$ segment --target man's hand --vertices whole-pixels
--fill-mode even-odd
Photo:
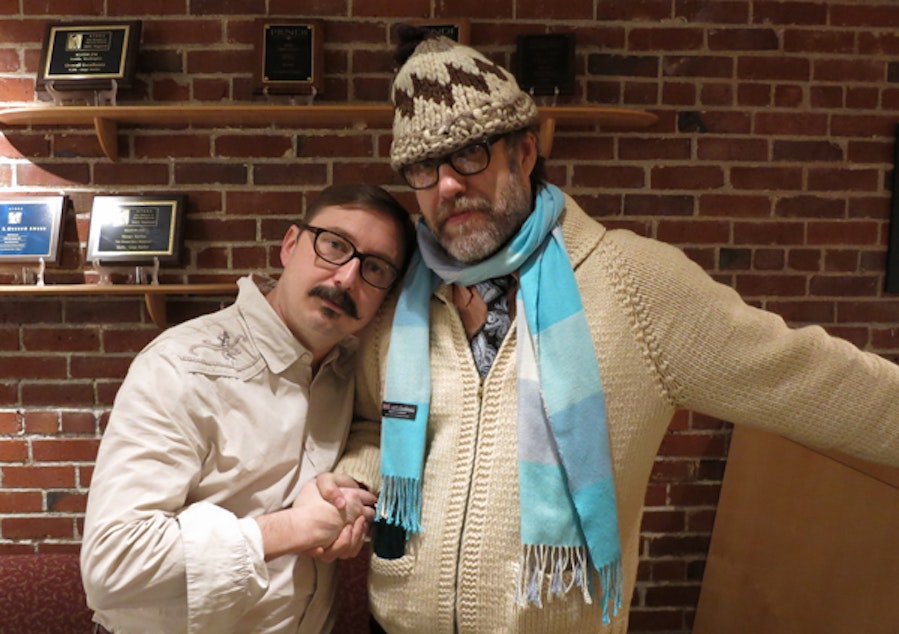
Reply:
[[[362,487],[354,480],[348,476],[329,472],[320,474],[315,481],[321,497],[344,512],[348,521],[332,544],[323,548],[314,548],[304,553],[325,561],[330,561],[355,557],[361,551],[375,516],[374,504],[378,498]]]
[[[352,486],[339,486],[343,479],[338,478],[333,481],[338,490],[332,490],[327,486],[331,498],[342,500],[340,508],[323,498],[315,480],[306,483],[290,508],[256,518],[262,534],[266,560],[291,552],[308,554],[328,560],[349,555],[360,550],[367,527],[374,517],[375,496],[352,482]],[[335,542],[338,547],[325,553]]]
[[[339,509],[346,508],[347,500],[340,488],[345,488],[365,490],[352,478],[344,474],[340,474],[329,472],[325,472],[318,475],[315,480],[322,498],[329,502]]]

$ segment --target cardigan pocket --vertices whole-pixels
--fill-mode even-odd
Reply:
[[[389,559],[383,559],[372,553],[370,562],[372,567],[370,571],[372,576],[396,577],[406,576],[412,571],[415,561],[415,556],[407,551],[401,558]]]

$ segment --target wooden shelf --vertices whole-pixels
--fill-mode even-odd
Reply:
[[[146,285],[112,284],[108,285],[88,284],[51,284],[42,286],[30,285],[0,285],[0,297],[9,296],[25,296],[100,295],[143,295],[148,312],[153,322],[161,328],[166,328],[166,297],[170,295],[232,295],[236,293],[237,287],[236,283],[206,283],[204,284],[172,284]]]
[[[391,127],[393,115],[392,106],[376,104],[276,105],[153,105],[135,106],[30,106],[0,109],[0,124],[7,126],[41,125],[60,126],[94,126],[102,150],[112,162],[118,159],[117,133],[120,125],[155,126],[194,125],[203,128],[237,126],[267,126],[272,125],[311,128],[347,128]],[[596,106],[546,106],[539,108],[541,150],[545,156],[549,156],[556,127],[560,125],[592,125],[641,128],[655,124],[657,115],[641,110]]]

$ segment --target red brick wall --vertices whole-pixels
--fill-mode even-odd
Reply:
[[[609,226],[624,226],[678,245],[716,278],[738,289],[750,302],[778,312],[793,324],[820,323],[833,333],[890,358],[899,357],[899,301],[883,292],[899,73],[899,7],[887,2],[711,0],[520,0],[433,2],[426,0],[316,0],[304,15],[325,21],[325,102],[385,102],[390,76],[389,27],[404,18],[469,16],[472,43],[509,65],[517,33],[571,31],[577,34],[578,94],[559,103],[597,103],[648,109],[660,116],[658,126],[641,130],[559,129],[549,165],[551,177]],[[384,184],[413,203],[386,165],[389,130],[123,128],[119,135],[120,162],[109,162],[89,128],[0,128],[0,187],[20,193],[66,193],[73,203],[65,221],[63,263],[47,275],[52,283],[85,280],[84,247],[92,195],[182,191],[191,198],[185,226],[186,265],[165,273],[166,281],[227,281],[256,268],[276,270],[276,245],[287,223],[302,210],[305,198],[331,182],[360,179]],[[0,553],[78,549],[85,498],[100,431],[121,378],[134,354],[158,333],[138,298],[0,298]],[[63,4],[31,0],[0,0],[0,104],[30,105],[45,23],[79,15],[144,20],[137,87],[119,96],[119,104],[263,102],[252,94],[252,22],[258,16],[295,14],[300,3],[284,0],[72,0]],[[631,631],[689,632],[697,599],[729,441],[728,424],[682,412],[662,444],[646,500],[640,579],[634,601]],[[169,299],[169,317],[174,323],[222,305],[215,299]],[[64,4],[65,16],[47,7]]]

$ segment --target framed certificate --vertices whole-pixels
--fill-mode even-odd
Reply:
[[[44,90],[51,81],[53,88],[59,90],[88,90],[109,88],[114,79],[119,87],[129,88],[133,80],[140,39],[141,21],[120,22],[90,23],[52,23],[47,26],[36,85],[39,90]]]
[[[262,18],[256,20],[254,72],[255,88],[256,93],[305,94],[321,93],[323,89],[323,26],[320,20]]]
[[[180,262],[182,218],[186,204],[186,197],[182,195],[166,196],[95,196],[92,207],[87,248],[87,260],[92,262],[147,263],[157,260],[161,263],[176,263]]]
[[[0,196],[0,263],[11,262],[36,262],[55,263],[59,260],[62,241],[60,237],[66,202],[66,196]]]

